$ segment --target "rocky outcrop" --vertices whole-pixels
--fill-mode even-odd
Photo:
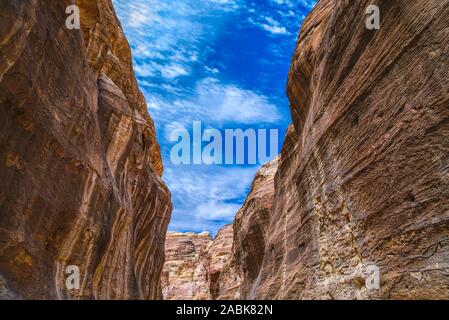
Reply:
[[[268,237],[268,230],[274,195],[274,179],[279,159],[275,159],[261,168],[256,174],[252,184],[251,189],[242,207],[236,214],[233,225],[233,238],[232,257],[229,262],[225,267],[218,281],[220,289],[215,299],[236,299],[245,298],[251,296],[253,288],[257,285],[257,278],[259,274],[263,259]]]
[[[209,282],[209,277],[207,265],[207,247],[211,244],[213,239],[207,231],[199,234],[190,232],[186,233],[172,232],[168,232],[166,237],[165,248],[165,252],[166,258],[162,275],[162,290],[164,299],[169,300],[188,300],[192,299],[199,300],[203,300],[210,299]]]
[[[224,288],[220,280],[223,269],[227,266],[230,260],[232,241],[232,225],[227,225],[221,229],[213,240],[208,232],[203,232],[198,234],[190,232],[186,233],[172,232],[167,233],[165,249],[166,259],[164,266],[162,277],[163,295],[166,300],[204,300],[215,299]]]
[[[66,28],[66,7],[73,3],[67,0],[55,1],[33,0],[29,1],[3,1],[0,5],[0,212],[0,298],[65,299],[148,299],[161,298],[160,276],[164,259],[164,239],[171,211],[170,193],[160,178],[163,169],[152,120],[147,112],[145,100],[139,89],[132,69],[131,52],[110,0],[76,0],[81,12],[81,30]],[[79,267],[80,289],[66,286],[67,271],[72,272],[74,268],[68,266]]]
[[[241,278],[240,299],[338,299],[374,298],[392,299],[449,299],[449,91],[449,64],[447,58],[449,51],[449,2],[374,0],[381,10],[381,29],[368,30],[365,26],[366,10],[373,0],[350,1],[320,0],[303,24],[290,71],[287,89],[290,100],[293,123],[287,133],[274,182],[273,205],[254,204],[250,196],[234,223],[235,240],[233,252],[236,276]]]
[[[209,277],[210,299],[225,299],[227,294],[232,297],[235,293],[235,272],[230,268],[229,264],[231,261],[231,256],[233,240],[233,225],[229,224],[220,229],[213,241],[207,248],[208,268]]]

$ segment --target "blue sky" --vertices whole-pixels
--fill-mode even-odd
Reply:
[[[280,142],[290,121],[289,106],[285,91],[288,70],[301,23],[315,3],[311,0],[113,0],[115,7],[133,51],[134,66],[140,87],[146,98],[149,112],[154,120],[165,166],[164,179],[171,190],[174,208],[169,229],[176,231],[215,232],[225,224],[230,223],[246,197],[255,173],[261,165],[175,165],[170,162],[170,151],[175,143],[169,141],[170,133],[176,129],[185,128],[190,131],[193,121],[202,121],[204,128],[211,127],[222,130],[226,128],[279,129]]]

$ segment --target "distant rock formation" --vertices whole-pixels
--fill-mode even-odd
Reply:
[[[33,1],[2,1],[0,5],[0,286],[0,298],[63,299],[152,299],[161,298],[160,276],[164,259],[164,239],[171,212],[170,193],[160,177],[163,170],[159,149],[152,120],[148,114],[144,97],[139,90],[132,67],[131,52],[113,8],[111,0],[76,0],[81,12],[81,30],[68,30],[65,26],[66,8],[74,2],[67,0],[49,1],[37,0]],[[68,266],[79,267],[81,288],[69,290],[66,284]]]
[[[162,290],[164,299],[169,300],[186,299],[205,300],[210,299],[209,282],[209,278],[206,260],[206,256],[207,248],[211,243],[213,239],[208,232],[198,234],[192,233],[167,232],[165,247],[165,254],[166,258],[162,274]]]
[[[227,225],[221,229],[213,240],[208,232],[199,233],[199,234],[188,232],[189,233],[167,232],[165,249],[166,259],[163,270],[162,277],[162,288],[164,299],[171,300],[209,300],[215,298],[220,290],[219,281],[222,270],[229,261],[232,243],[232,225]]]

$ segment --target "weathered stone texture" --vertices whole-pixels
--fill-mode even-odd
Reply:
[[[372,0],[349,1],[320,0],[303,24],[290,71],[287,89],[290,100],[293,125],[289,128],[279,162],[272,209],[264,230],[264,249],[258,252],[264,257],[256,277],[254,271],[260,262],[251,258],[247,269],[237,273],[246,275],[242,298],[309,299],[351,299],[360,298],[415,299],[420,298],[449,299],[449,62],[449,3],[445,1],[430,1],[382,0],[374,1],[381,9],[381,30],[365,29],[365,10]],[[370,290],[363,268],[375,264],[380,270],[380,290]],[[234,256],[245,256],[262,243],[261,236],[252,238],[246,245],[234,246]],[[236,234],[246,237],[234,226]]]
[[[164,259],[164,239],[171,211],[170,193],[160,177],[163,169],[152,120],[146,110],[145,100],[138,88],[131,64],[131,52],[110,0],[82,0],[76,2],[80,6],[82,30],[68,30],[65,26],[66,8],[72,1],[55,1],[30,0],[26,1],[2,1],[0,5],[0,265],[0,298],[60,299],[69,298],[92,299],[148,299],[161,298],[160,276]],[[65,284],[67,265],[78,265],[81,273],[81,290],[67,290]]]
[[[169,300],[188,300],[186,299],[205,300],[210,299],[209,282],[207,259],[205,255],[207,248],[213,240],[209,233],[190,233],[168,232],[166,237],[165,250],[166,258],[162,275],[162,290],[164,299]]]
[[[232,225],[226,225],[219,231],[214,239],[206,232],[198,234],[189,232],[190,233],[168,232],[167,236],[165,249],[166,259],[162,276],[162,282],[164,299],[173,300],[187,300],[185,299],[204,300],[214,299],[220,294],[221,290],[225,290],[224,285],[220,279],[223,270],[228,264],[230,260],[232,241]]]

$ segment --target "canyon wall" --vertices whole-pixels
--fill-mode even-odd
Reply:
[[[190,232],[186,233],[174,232],[168,232],[166,238],[165,250],[166,258],[162,275],[162,290],[164,299],[171,300],[206,300],[215,299],[223,289],[223,285],[220,281],[220,275],[230,260],[232,241],[232,225],[226,225],[219,231],[214,239],[206,232],[197,234]]]
[[[163,169],[153,123],[147,111],[145,99],[139,90],[132,67],[131,52],[113,8],[111,0],[76,0],[81,12],[81,30],[66,28],[66,8],[73,3],[67,0],[52,1],[31,0],[27,1],[3,1],[0,5],[0,277],[0,298],[27,299],[154,299],[161,298],[160,276],[164,260],[164,241],[171,210],[170,193],[161,179]],[[66,280],[78,266],[80,275],[79,289],[66,285]]]
[[[206,248],[210,245],[213,240],[208,232],[198,234],[190,232],[186,233],[174,232],[168,232],[166,237],[165,246],[165,254],[166,258],[162,275],[162,292],[165,300],[185,300],[189,299],[202,300],[210,299],[209,282],[209,276],[207,266]]]
[[[246,299],[251,296],[254,289],[257,285],[259,272],[261,267],[268,238],[270,218],[273,203],[274,193],[274,178],[277,171],[278,163],[278,158],[265,165],[256,173],[249,193],[242,207],[236,214],[233,224],[233,235],[232,254],[218,281],[220,289],[215,299]]]
[[[266,195],[257,200],[252,193],[234,222],[233,270],[239,279],[237,295],[243,299],[428,299],[449,299],[449,90],[449,3],[444,1],[377,0],[381,17],[380,30],[365,28],[366,8],[374,2],[370,0],[350,1],[320,0],[303,24],[290,69],[287,88],[293,122],[287,133],[274,180],[274,189],[266,182]],[[260,179],[258,175],[254,183],[257,189]]]

